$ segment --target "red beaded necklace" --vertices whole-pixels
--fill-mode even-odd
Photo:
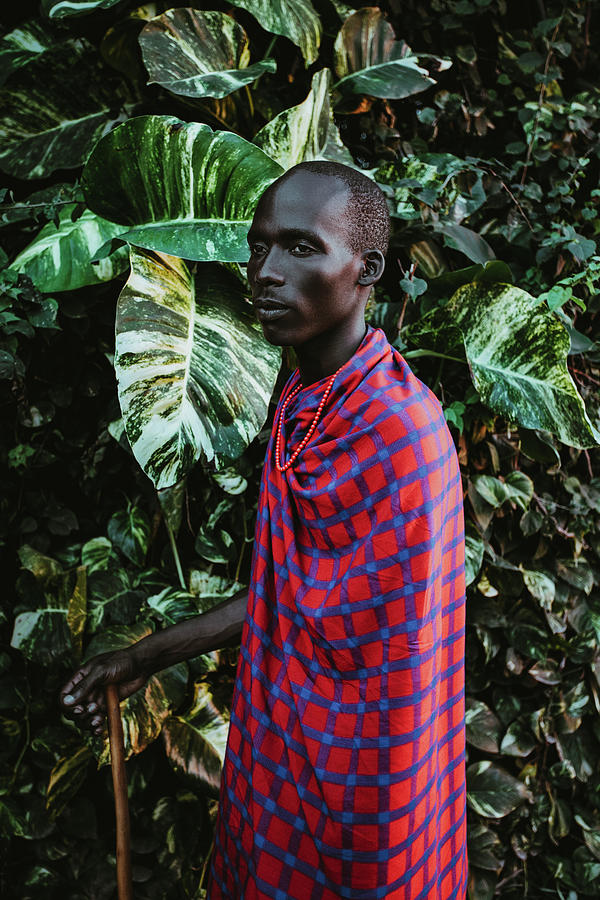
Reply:
[[[304,448],[310,439],[315,429],[324,407],[326,401],[332,388],[334,381],[342,366],[332,374],[328,380],[324,391],[310,426],[305,436],[291,456],[289,460],[282,465],[280,464],[282,443],[282,424],[284,420],[286,407],[291,400],[301,389],[303,385],[299,384],[290,392],[281,407],[278,423],[275,452],[275,457],[276,467],[279,472],[283,472],[290,468],[300,453]]]

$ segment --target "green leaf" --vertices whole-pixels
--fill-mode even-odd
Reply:
[[[480,571],[483,559],[484,549],[484,544],[482,540],[474,536],[467,534],[465,538],[465,574],[466,586],[470,585],[475,579]]]
[[[17,69],[25,65],[50,49],[55,43],[55,38],[45,23],[35,20],[31,20],[22,24],[4,36],[0,41],[0,85],[4,83],[9,75]]]
[[[69,601],[66,619],[71,637],[71,642],[78,660],[81,656],[82,650],[83,635],[87,618],[87,572],[85,566],[79,566],[76,571],[76,580],[73,592]]]
[[[176,484],[202,454],[207,461],[236,458],[263,426],[279,365],[280,351],[265,342],[251,309],[241,295],[239,280],[220,267],[203,266],[192,276],[185,264],[176,258],[131,248],[131,275],[118,300],[115,363],[119,385],[119,397],[128,437],[135,457],[158,489]]]
[[[116,512],[109,521],[107,532],[112,543],[118,547],[124,555],[136,565],[143,566],[148,549],[151,530],[147,517],[139,507],[129,503],[127,509]]]
[[[435,226],[435,230],[443,235],[445,245],[462,253],[475,263],[482,265],[495,260],[495,254],[493,250],[483,237],[476,232],[464,226],[450,222],[440,222]]]
[[[499,719],[485,703],[467,697],[465,713],[466,739],[468,743],[487,753],[497,753],[499,749],[499,742],[501,730],[501,725]]]
[[[15,258],[10,267],[13,271],[27,274],[40,291],[47,292],[74,290],[89,285],[111,280],[127,268],[128,258],[126,249],[122,248],[108,258],[92,265],[91,259],[99,247],[122,231],[122,227],[98,217],[88,209],[73,222],[70,216],[76,204],[69,204],[60,211],[58,229],[53,221],[47,223],[32,242]]]
[[[461,330],[473,381],[483,401],[492,409],[528,428],[540,428],[552,432],[564,443],[577,447],[591,447],[600,441],[600,436],[590,420],[566,365],[569,342],[568,334],[560,322],[528,293],[511,285],[474,283],[458,289],[444,310],[449,325],[457,325]]]
[[[42,0],[42,10],[50,19],[56,19],[86,15],[96,11],[110,8],[124,1],[122,0]]]
[[[531,795],[523,783],[498,766],[489,761],[485,760],[470,765],[467,769],[467,803],[473,811],[487,818],[502,818],[515,809],[523,802],[531,799]]]
[[[168,587],[159,593],[148,597],[147,602],[149,607],[156,611],[164,622],[170,625],[199,614],[200,610],[194,595],[184,591]]]
[[[213,132],[206,124],[185,123],[175,118],[163,116],[141,116],[129,120],[104,137],[95,147],[84,169],[82,183],[88,204],[97,214],[113,222],[135,227],[128,231],[124,227],[121,239],[140,246],[192,260],[247,261],[248,255],[246,238],[256,203],[263,192],[284,170],[255,146],[237,135],[226,131]]]
[[[504,482],[494,476],[482,475],[476,475],[472,477],[471,482],[480,496],[484,499],[486,503],[495,508],[499,507],[509,498],[509,491]]]
[[[506,475],[504,482],[508,492],[508,498],[513,501],[524,510],[527,509],[534,494],[534,486],[533,482],[526,474],[519,470],[513,470]]]
[[[46,794],[46,806],[54,816],[58,816],[78,791],[85,779],[90,762],[94,757],[87,745],[83,745],[73,755],[61,757],[51,771]]]
[[[181,8],[170,10],[148,21],[138,37],[145,65],[150,77],[149,83],[157,83],[173,93],[190,97],[224,97],[253,81],[265,72],[275,72],[277,63],[272,59],[265,59],[252,66],[248,66],[250,55],[245,30],[230,16],[221,12]]]
[[[523,578],[526,586],[529,592],[539,603],[542,609],[550,611],[555,598],[556,586],[554,580],[547,574],[538,570],[529,570],[523,569]]]
[[[96,50],[84,41],[71,41],[47,52],[11,76],[0,92],[0,105],[4,110],[0,131],[0,169],[19,178],[31,179],[46,177],[57,169],[77,168],[84,161],[93,145],[110,127],[112,116],[120,101],[108,79],[98,66]]]
[[[334,90],[368,95],[381,98],[400,99],[425,90],[435,82],[429,75],[427,70],[419,66],[418,61],[404,41],[396,41],[393,29],[378,8],[369,7],[357,11],[345,21],[336,39],[334,47],[334,68],[340,80],[334,86]],[[434,57],[438,69],[447,68],[450,63]]]
[[[502,740],[500,747],[500,752],[505,755],[523,758],[529,756],[532,751],[536,748],[537,743],[532,733],[527,724],[525,717],[520,717],[510,724]]]
[[[71,660],[71,636],[67,621],[67,610],[60,608],[46,608],[22,613],[16,616],[10,646],[20,651],[26,658],[46,666]]]
[[[261,129],[254,138],[254,143],[286,170],[305,160],[313,160],[321,157],[327,143],[330,120],[329,92],[331,81],[331,74],[329,69],[323,69],[313,75],[310,93],[304,101],[298,105],[283,111]]]
[[[208,687],[204,684],[196,684],[193,708],[184,716],[172,716],[164,722],[163,733],[167,756],[176,769],[194,777],[205,787],[209,788],[215,796],[218,792],[222,765],[227,741],[228,723],[214,704]]]
[[[232,0],[234,6],[243,8],[253,15],[262,28],[269,32],[283,36],[287,38],[300,48],[307,67],[317,59],[321,39],[322,27],[320,19],[310,0]]]
[[[469,865],[491,871],[499,872],[503,863],[503,847],[496,833],[480,822],[475,822],[468,828],[468,851]]]

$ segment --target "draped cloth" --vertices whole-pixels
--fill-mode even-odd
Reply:
[[[370,327],[362,344],[336,377],[315,432],[290,469],[280,473],[275,466],[275,435],[282,403],[300,382],[298,371],[291,376],[279,403],[262,477],[247,615],[244,626],[223,776],[208,897],[251,900],[378,900],[463,900],[466,889],[464,733],[464,533],[461,482],[456,453],[438,401],[379,330]],[[305,437],[327,383],[327,378],[302,388],[288,405],[282,425],[282,464]]]

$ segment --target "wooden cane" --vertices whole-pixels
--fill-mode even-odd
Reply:
[[[130,843],[130,830],[127,785],[125,767],[123,732],[117,685],[106,685],[106,700],[113,786],[114,790],[116,827],[116,855],[118,900],[133,900]]]

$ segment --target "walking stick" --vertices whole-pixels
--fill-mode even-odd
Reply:
[[[116,855],[118,900],[133,900],[130,846],[130,827],[124,753],[124,741],[117,685],[106,685],[106,700],[112,774],[115,804],[116,830]]]

